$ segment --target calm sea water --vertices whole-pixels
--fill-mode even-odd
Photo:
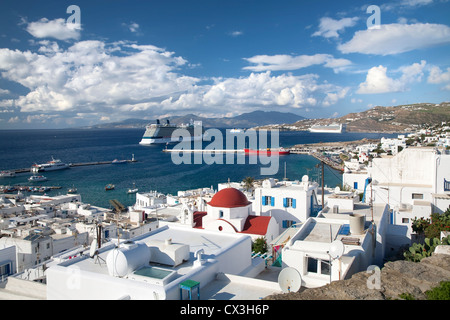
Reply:
[[[73,186],[77,188],[84,202],[103,207],[110,207],[109,200],[116,199],[128,206],[134,204],[136,196],[127,194],[127,190],[135,184],[140,192],[155,190],[165,193],[176,194],[178,190],[184,190],[212,186],[216,190],[218,182],[239,181],[248,176],[259,178],[271,177],[280,179],[284,177],[285,163],[287,177],[292,180],[299,179],[307,173],[312,180],[320,181],[316,165],[320,162],[311,156],[293,154],[280,157],[278,174],[271,176],[261,176],[260,169],[269,165],[257,164],[250,164],[247,158],[245,164],[183,164],[177,165],[172,162],[170,153],[161,152],[165,145],[145,146],[139,145],[144,129],[96,130],[79,130],[65,129],[61,130],[0,130],[0,170],[28,168],[35,163],[45,163],[53,157],[67,163],[110,161],[117,159],[131,159],[133,153],[137,162],[117,165],[112,164],[70,168],[66,170],[43,173],[49,179],[39,185],[61,186],[62,189],[50,191],[49,196],[64,193]],[[284,147],[305,143],[358,140],[364,138],[376,138],[397,136],[392,135],[369,133],[344,133],[338,134],[303,132],[280,132],[280,145]],[[27,180],[31,173],[22,173],[13,178],[4,178],[0,180],[0,185],[29,185]],[[341,173],[325,167],[325,184],[333,187],[341,183]],[[110,183],[115,184],[115,190],[109,191],[104,190],[105,185]],[[211,142],[204,142],[206,147]]]

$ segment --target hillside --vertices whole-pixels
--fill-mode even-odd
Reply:
[[[298,292],[271,295],[265,298],[265,300],[390,300],[401,299],[401,295],[408,294],[418,300],[425,300],[425,291],[438,286],[441,281],[450,281],[450,255],[444,254],[435,254],[430,257],[422,259],[421,262],[412,262],[401,260],[386,263],[384,267],[381,269],[379,287],[375,287],[375,281],[371,277],[373,273],[364,271],[354,274],[350,279],[332,282],[332,283],[322,287],[306,289],[302,289]],[[369,289],[368,282],[374,286]]]
[[[211,118],[200,117],[193,114],[188,114],[186,115],[160,119],[161,123],[165,123],[168,118],[172,124],[189,123],[191,120],[196,121],[202,121],[203,127],[228,128],[248,128],[274,124],[278,125],[290,123],[304,119],[304,117],[291,113],[287,113],[272,111],[256,111],[249,113],[244,113],[235,117]],[[89,128],[145,128],[145,126],[151,123],[156,123],[156,120],[130,119],[112,123],[100,124],[88,127]]]
[[[347,132],[408,132],[426,125],[433,125],[440,124],[444,121],[450,121],[450,102],[444,102],[439,104],[424,103],[386,107],[378,106],[362,112],[355,113],[351,113],[339,118],[327,119],[304,119],[287,126],[277,126],[277,128],[287,130],[308,130],[313,124],[325,124],[338,123],[345,124]]]

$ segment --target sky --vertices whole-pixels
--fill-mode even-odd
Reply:
[[[351,1],[301,0],[142,0],[41,1],[2,0],[0,4],[0,129],[68,128],[120,121],[131,118],[147,119],[194,114],[206,117],[234,116],[255,110],[289,112],[309,118],[340,117],[352,112],[360,112],[376,106],[392,106],[424,102],[439,103],[450,100],[450,0]]]

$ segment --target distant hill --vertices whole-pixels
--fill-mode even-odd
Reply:
[[[378,106],[362,112],[355,113],[351,113],[339,118],[309,119],[304,119],[288,125],[278,126],[263,126],[263,128],[277,128],[281,130],[308,130],[312,125],[317,124],[324,125],[334,123],[345,124],[347,132],[409,132],[427,125],[439,125],[444,121],[450,122],[450,102],[443,102],[439,104],[423,103],[385,107]]]
[[[193,114],[189,114],[181,116],[177,116],[166,118],[160,118],[161,123],[165,123],[167,119],[173,124],[189,123],[191,120],[196,121],[202,121],[204,127],[227,128],[248,128],[267,125],[275,125],[287,124],[304,119],[304,117],[291,113],[286,113],[274,111],[253,111],[255,112],[245,113],[234,117],[212,118],[206,118],[197,116]],[[156,123],[156,120],[131,119],[127,119],[122,121],[91,126],[85,128],[103,128],[107,129],[120,128],[145,128],[145,126],[151,123]]]

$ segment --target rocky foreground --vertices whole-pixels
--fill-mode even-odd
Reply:
[[[402,260],[390,262],[387,262],[381,270],[379,283],[375,282],[374,272],[361,272],[354,274],[349,280],[335,281],[328,285],[318,288],[302,289],[298,292],[272,295],[265,298],[267,300],[388,300],[401,299],[400,295],[408,294],[418,300],[426,300],[425,291],[440,285],[438,284],[442,281],[450,281],[450,255],[444,254],[434,254],[433,256],[422,259],[421,262],[411,262]],[[379,284],[378,289],[375,287]]]

